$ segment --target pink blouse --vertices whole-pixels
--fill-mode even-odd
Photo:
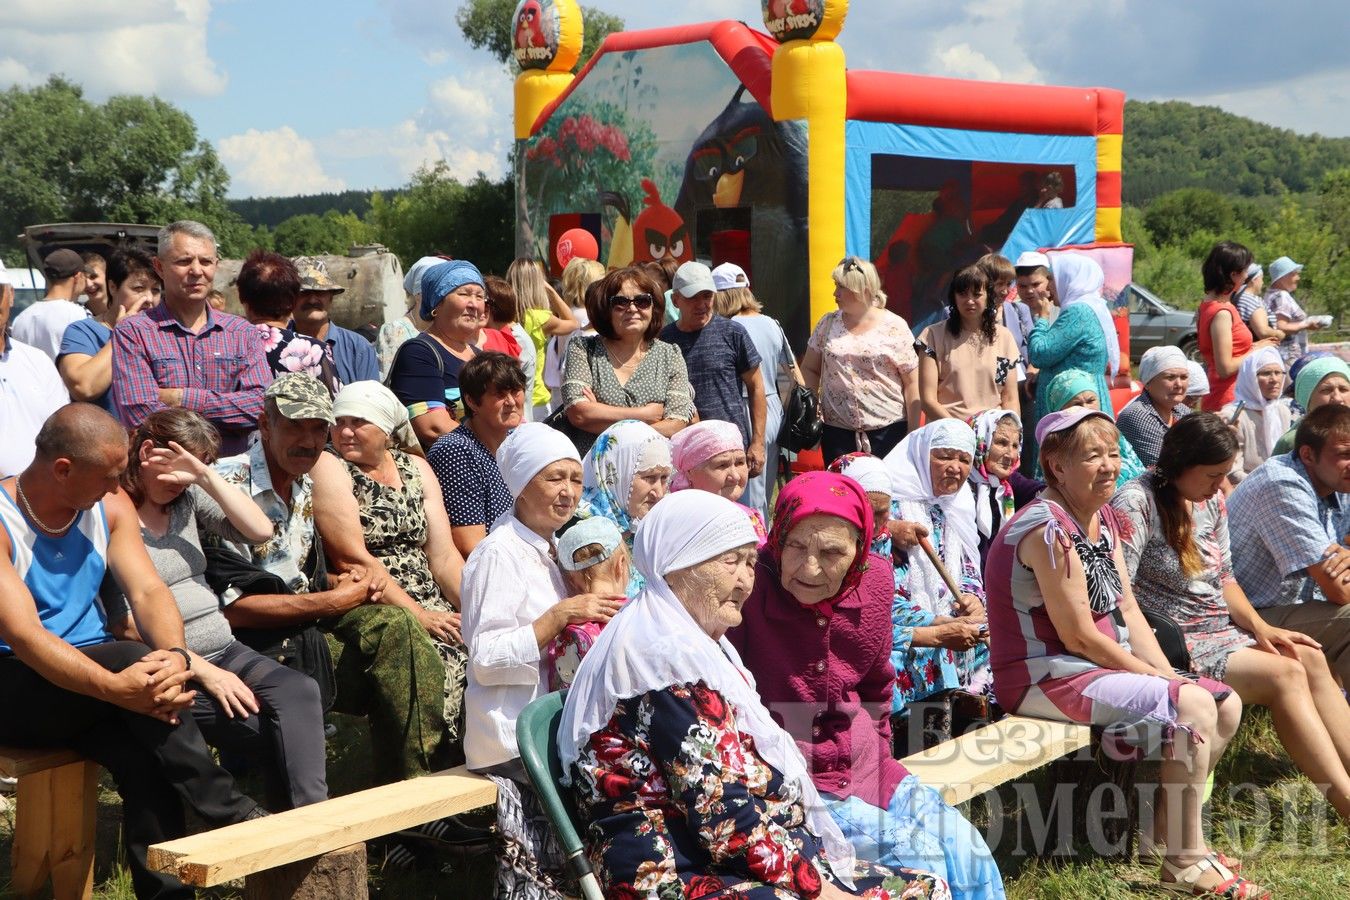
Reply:
[[[821,353],[820,412],[824,424],[851,430],[874,430],[905,420],[905,401],[901,378],[918,366],[912,331],[902,317],[884,311],[880,321],[865,333],[851,334],[844,325],[838,310],[825,314],[808,340],[808,347]]]

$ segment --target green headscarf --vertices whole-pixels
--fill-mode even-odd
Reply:
[[[1064,408],[1067,403],[1079,394],[1085,391],[1097,392],[1097,382],[1086,372],[1076,369],[1067,369],[1057,375],[1050,383],[1047,394],[1047,399],[1050,411],[1058,411]],[[1102,402],[1102,398],[1098,397],[1099,406]],[[1109,408],[1102,411],[1110,413]]]
[[[1307,363],[1301,370],[1295,382],[1294,396],[1297,404],[1306,412],[1312,395],[1320,383],[1329,375],[1339,374],[1350,382],[1350,365],[1338,357],[1322,357]]]

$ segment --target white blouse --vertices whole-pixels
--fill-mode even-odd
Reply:
[[[551,544],[510,515],[489,533],[470,556],[463,573],[461,605],[462,632],[468,648],[469,664],[465,703],[466,714],[465,751],[468,769],[479,770],[518,758],[515,724],[522,709],[547,690],[541,670],[541,652],[532,626],[536,620],[565,596],[565,583],[550,554]]]

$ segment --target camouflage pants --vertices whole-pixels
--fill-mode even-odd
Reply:
[[[445,667],[430,637],[407,610],[394,606],[367,603],[324,625],[334,662],[337,689],[334,711],[369,718],[374,774],[377,783],[388,783],[432,772],[446,740],[444,713]]]

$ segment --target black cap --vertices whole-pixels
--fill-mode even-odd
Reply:
[[[69,279],[84,270],[85,263],[80,255],[72,250],[63,248],[54,251],[44,258],[43,269],[45,276],[49,279],[59,281]]]

